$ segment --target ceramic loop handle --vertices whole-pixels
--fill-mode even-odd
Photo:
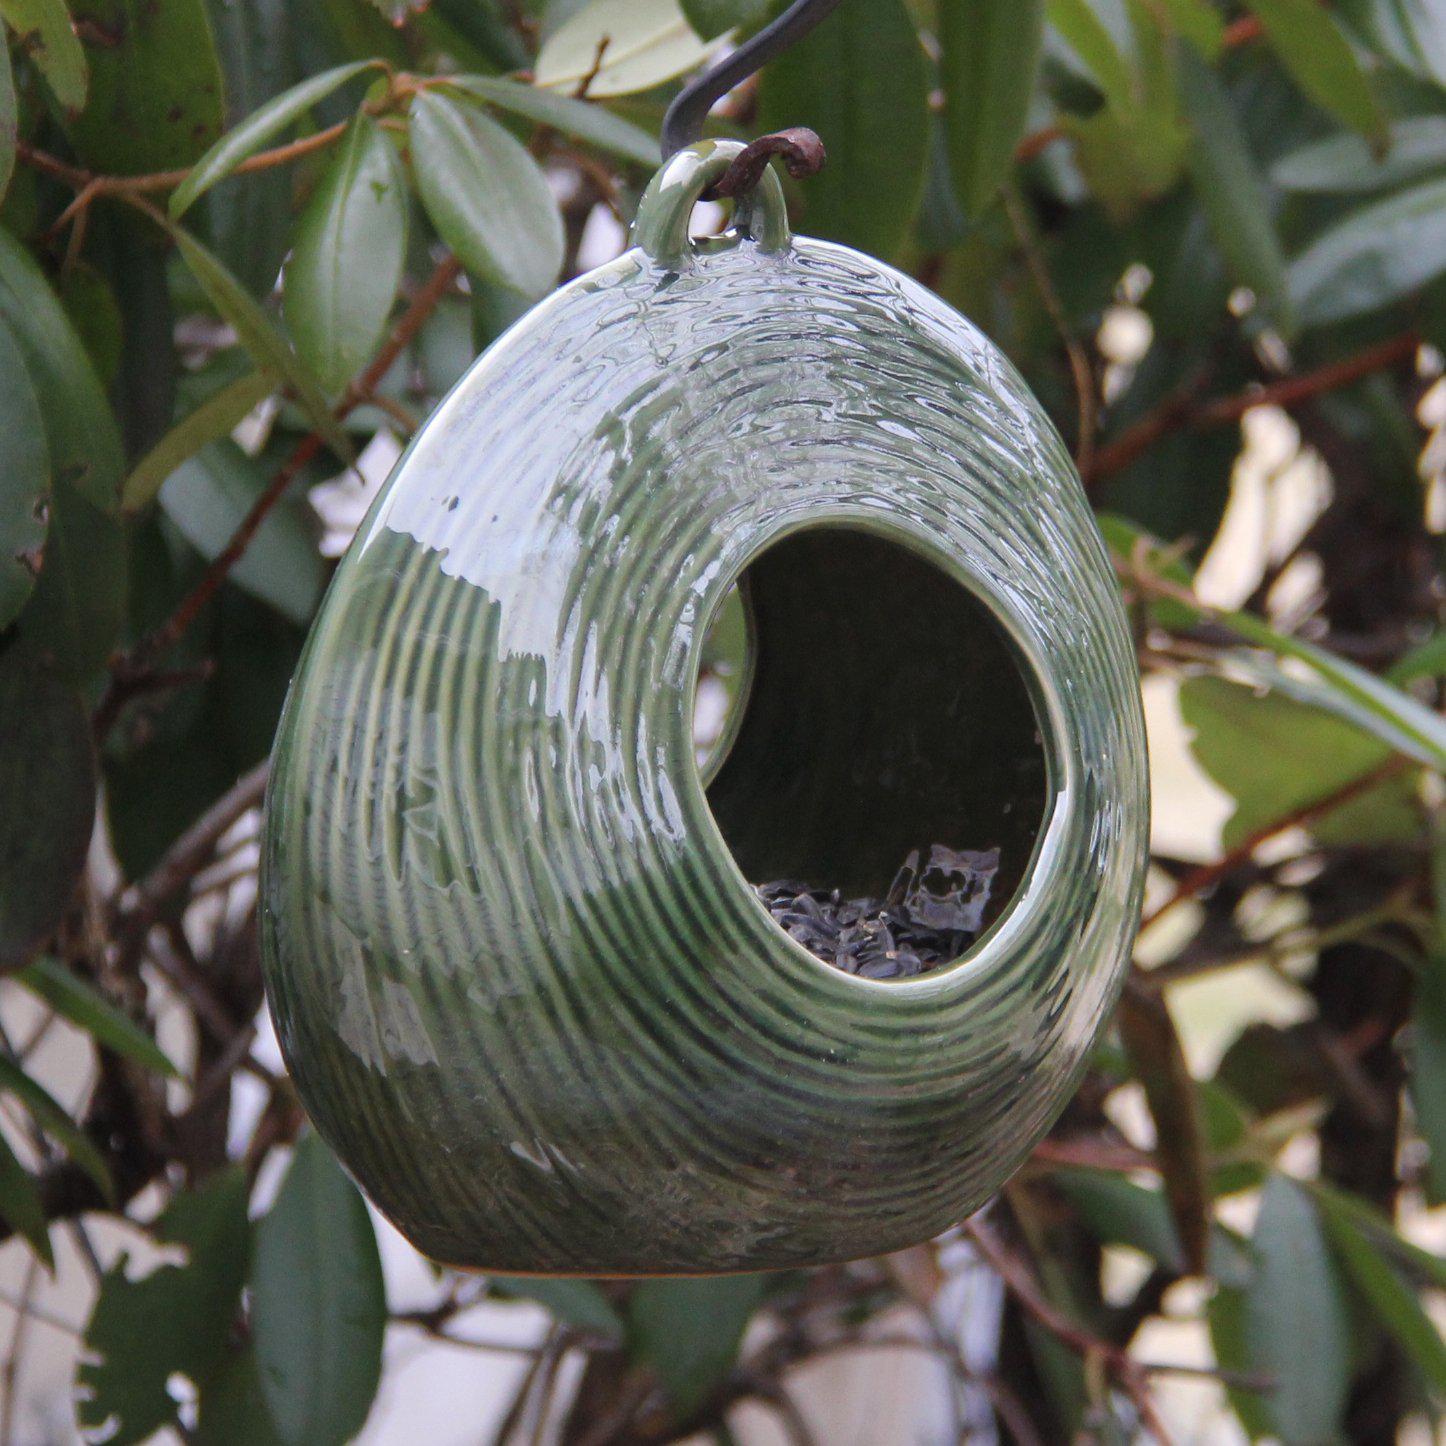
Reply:
[[[703,141],[677,152],[655,175],[641,200],[632,233],[633,242],[659,264],[674,264],[698,250],[716,249],[719,243],[732,246],[745,233],[765,252],[782,251],[789,243],[791,235],[781,183],[772,168],[766,170],[754,191],[738,199],[733,226],[724,238],[696,244],[690,240],[689,225],[694,207],[706,191],[723,176],[745,145],[736,141]]]

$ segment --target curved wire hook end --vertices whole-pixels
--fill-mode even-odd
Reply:
[[[707,194],[705,199],[737,197],[755,187],[772,158],[778,155],[791,176],[799,180],[813,175],[822,169],[826,161],[826,152],[820,137],[808,127],[794,127],[759,137],[738,154],[723,175]]]

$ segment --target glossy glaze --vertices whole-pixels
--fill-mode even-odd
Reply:
[[[931,1235],[982,1203],[1018,1165],[1064,1104],[1114,999],[1138,917],[1147,813],[1143,736],[1132,651],[1107,561],[1065,449],[1025,386],[981,333],[912,281],[856,252],[788,235],[773,178],[736,234],[697,248],[685,236],[693,199],[738,147],[705,144],[670,161],[643,200],[635,249],[543,302],[479,360],[414,440],[337,573],[295,680],[277,743],[263,858],[263,952],[281,1045],[312,1118],[379,1207],[427,1254],[451,1264],[505,1271],[634,1274],[778,1268],[886,1251]],[[918,587],[967,586],[972,601],[944,631],[949,653],[997,630],[1027,683],[961,688],[956,716],[936,689],[882,714],[877,748],[819,724],[819,760],[771,767],[789,686],[814,687],[810,647],[759,673],[751,711],[711,793],[741,858],[786,834],[785,854],[842,869],[934,795],[917,785],[890,807],[891,761],[927,748],[945,779],[991,776],[968,723],[1014,708],[995,736],[1044,822],[1020,892],[994,929],[960,962],[911,982],[868,982],[834,971],[791,943],[764,913],[721,834],[693,759],[692,700],[702,635],[733,581],[753,562],[761,659],[808,566],[827,568],[829,536],[861,538],[885,598],[890,542],[930,565]],[[869,806],[811,827],[807,788],[783,809],[778,797],[807,765],[837,783],[861,757]],[[1049,769],[1028,774],[1035,744],[1017,699],[1031,698]],[[908,628],[897,619],[864,641],[884,659]],[[997,810],[1006,788],[995,779],[969,807]],[[768,566],[803,538],[797,567]]]

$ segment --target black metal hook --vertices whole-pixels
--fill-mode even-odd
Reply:
[[[687,84],[668,108],[662,125],[661,146],[664,161],[702,136],[706,116],[719,99],[793,44],[797,43],[835,9],[842,0],[797,0],[775,20],[757,32],[718,64]],[[733,196],[756,184],[770,156],[781,155],[791,174],[798,177],[814,174],[824,163],[824,149],[817,135],[802,126],[758,138],[740,154],[714,188],[712,195]]]

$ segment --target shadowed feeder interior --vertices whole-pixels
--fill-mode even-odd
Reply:
[[[714,621],[703,654],[699,699],[700,763],[713,815],[743,874],[757,886],[788,879],[849,898],[884,899],[913,850],[923,864],[935,845],[962,851],[1000,850],[982,927],[1001,915],[1028,870],[1045,811],[1049,776],[1036,711],[1012,644],[989,610],[960,584],[906,547],[865,532],[831,526],[793,533],[754,559]]]

